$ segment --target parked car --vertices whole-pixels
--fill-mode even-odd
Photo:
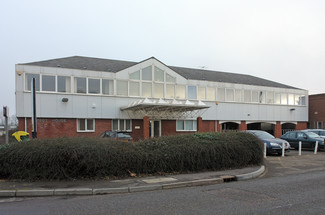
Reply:
[[[259,130],[248,130],[244,132],[246,132],[252,134],[257,137],[264,143],[266,143],[267,154],[282,154],[282,144],[285,143],[285,153],[289,152],[291,147],[289,143],[286,141],[275,137],[267,132]]]
[[[306,131],[290,131],[281,136],[281,139],[283,139],[289,142],[291,146],[298,150],[299,146],[299,141],[303,142],[302,143],[302,148],[309,148],[314,149],[316,144],[316,142],[317,140],[319,144],[318,149],[324,149],[324,139],[322,138],[318,135],[312,132]]]
[[[320,137],[325,139],[325,130],[321,129],[307,129],[302,131],[307,131],[312,132],[320,136]]]
[[[129,142],[133,141],[133,139],[129,133],[122,132],[116,131],[106,131],[100,135],[100,137],[105,138],[111,138],[117,140],[126,141],[124,142]]]

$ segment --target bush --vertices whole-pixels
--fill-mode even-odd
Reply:
[[[262,146],[259,140],[250,134],[242,133],[198,133],[184,135],[168,136],[131,143],[115,141],[107,139],[91,138],[67,138],[34,140],[21,144],[17,143],[9,145],[0,149],[0,178],[33,180],[42,179],[66,179],[99,178],[110,176],[122,177],[127,176],[129,172],[140,174],[155,174],[161,172],[170,173],[209,170],[218,170],[242,167],[261,164],[263,160]]]

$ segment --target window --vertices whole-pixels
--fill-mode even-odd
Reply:
[[[38,74],[26,74],[26,76],[25,81],[26,81],[25,85],[25,89],[30,91],[31,89],[31,84],[32,78],[35,78],[35,90],[38,91],[40,90],[40,75]]]
[[[131,123],[132,121],[129,119],[114,119],[112,122],[113,125],[112,126],[113,130],[122,131],[129,131],[133,130],[130,128],[132,128]]]
[[[323,122],[317,122],[317,129],[323,129]]]
[[[266,92],[267,102],[267,104],[273,104],[274,102],[274,93],[272,92]]]
[[[136,71],[136,72],[131,73],[129,76],[130,79],[133,80],[140,80],[140,71]]]
[[[266,100],[265,96],[265,92],[261,91],[259,91],[259,103],[263,103],[264,104]]]
[[[258,91],[254,90],[252,92],[252,102],[257,103],[258,103],[259,99],[258,101],[259,96]]]
[[[249,90],[244,90],[244,102],[246,103],[250,103],[251,101],[251,91]]]
[[[300,97],[300,101],[299,104],[302,105],[306,105],[306,96],[305,95],[301,95]]]
[[[205,87],[198,87],[198,99],[201,100],[205,100],[206,98],[206,91]]]
[[[60,92],[67,92],[67,93],[71,92],[71,84],[70,77],[62,76],[58,76],[57,79],[57,91]]]
[[[55,90],[55,76],[42,75],[42,91],[50,91],[54,92]]]
[[[154,85],[154,97],[157,98],[163,98],[164,96],[164,84],[160,84],[156,83]]]
[[[130,88],[129,95],[132,96],[139,96],[140,94],[140,83],[138,82],[130,82]]]
[[[288,94],[288,104],[290,105],[294,105],[295,103],[295,101],[294,94]]]
[[[151,83],[147,83],[143,82],[142,85],[142,96],[147,98],[152,97],[152,85]]]
[[[226,89],[226,101],[234,101],[234,90],[232,89]]]
[[[225,89],[223,88],[218,88],[217,95],[217,100],[222,101],[226,100],[225,99]]]
[[[237,90],[236,88],[235,93],[235,101],[237,102],[241,102],[241,95],[242,97],[241,93],[242,94],[241,90]]]
[[[215,99],[215,94],[216,96],[215,92],[215,88],[209,87],[207,87],[207,100],[214,101]]]
[[[128,94],[128,83],[127,81],[117,80],[117,95],[122,96],[127,96]]]
[[[197,121],[195,120],[177,120],[176,123],[177,131],[196,131],[197,129]]]
[[[176,97],[174,98],[179,99],[185,99],[185,86],[181,85],[176,85]]]
[[[94,132],[95,130],[95,120],[93,119],[77,119],[77,132]]]
[[[174,98],[175,96],[175,85],[168,85],[167,83],[166,88],[166,98]]]
[[[287,105],[288,103],[287,94],[286,93],[282,93],[281,96],[281,104],[283,104]]]
[[[86,78],[75,78],[75,93],[86,93]]]
[[[164,71],[159,68],[155,66],[154,69],[154,79],[155,81],[164,82]]]
[[[168,74],[166,74],[166,82],[175,83],[176,82],[176,78]]]
[[[279,93],[275,93],[275,104],[281,104],[281,94]]]
[[[114,93],[114,82],[115,81],[111,80],[102,79],[102,94],[109,95],[113,95]]]
[[[195,86],[188,86],[188,94],[187,98],[190,99],[197,99],[197,87]]]
[[[100,92],[100,79],[88,79],[88,93],[95,94],[99,94]]]
[[[148,66],[150,67],[143,68],[142,71],[142,80],[151,81],[152,81],[152,66]]]

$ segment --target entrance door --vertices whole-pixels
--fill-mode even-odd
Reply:
[[[149,131],[149,135],[151,138],[156,137],[160,137],[161,135],[161,121],[159,120],[150,120]]]

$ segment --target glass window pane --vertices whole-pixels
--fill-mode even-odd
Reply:
[[[129,131],[131,130],[131,120],[126,120],[126,122],[125,129]]]
[[[168,74],[166,74],[166,82],[175,83],[176,82],[176,78]]]
[[[288,104],[290,105],[294,105],[295,103],[294,94],[289,94],[288,97]]]
[[[163,98],[164,96],[164,84],[154,84],[154,97],[159,98]]]
[[[237,102],[241,102],[241,98],[242,94],[241,96],[241,90],[237,90],[236,88],[235,93],[235,101]]]
[[[92,119],[87,119],[87,130],[89,131],[93,131],[94,129],[94,120]]]
[[[284,105],[288,104],[287,95],[286,93],[282,93],[281,96],[281,104],[286,104]]]
[[[154,79],[155,81],[164,82],[164,71],[161,69],[155,66],[154,69]]]
[[[88,79],[88,93],[95,94],[99,94],[100,92],[100,79]]]
[[[126,121],[122,120],[118,120],[120,121],[120,126],[119,130],[125,130],[124,123]]]
[[[118,121],[119,120],[115,119],[113,121],[113,127],[112,125],[113,129],[114,130],[118,130]]]
[[[205,91],[205,87],[198,87],[198,99],[201,100],[205,100],[206,98]]]
[[[145,80],[152,81],[152,66],[148,66],[150,67],[143,68],[142,71],[142,80]]]
[[[266,97],[267,95],[267,104],[273,104],[274,102],[274,93],[272,92],[267,92]]]
[[[58,76],[57,79],[57,91],[60,92],[71,92],[71,86],[70,77],[62,76]]]
[[[197,99],[197,90],[196,86],[188,86],[188,99]]]
[[[152,84],[150,83],[142,83],[142,96],[147,98],[152,97]]]
[[[220,101],[224,101],[225,99],[225,89],[223,88],[218,88],[217,93],[217,100]]]
[[[140,94],[140,83],[138,82],[130,82],[130,88],[129,95],[132,96],[139,96]]]
[[[185,120],[185,130],[187,130],[192,131],[193,129],[193,120]]]
[[[299,105],[300,98],[299,95],[295,95],[295,105]]]
[[[185,86],[181,85],[176,85],[176,94],[175,98],[178,99],[185,99]]]
[[[226,89],[226,101],[234,101],[234,90],[232,89]]]
[[[128,90],[128,83],[129,82],[125,81],[118,80],[117,83],[117,95],[123,96],[127,96]]]
[[[140,71],[136,71],[136,72],[131,73],[129,76],[130,79],[135,80],[140,80]]]
[[[184,121],[182,120],[177,120],[176,122],[177,126],[177,130],[184,130]]]
[[[86,129],[85,123],[85,119],[78,119],[78,126],[80,131],[85,131]]]
[[[265,103],[265,92],[261,91],[259,91],[259,103]]]
[[[26,82],[25,84],[26,88],[24,89],[29,90],[31,90],[31,84],[32,78],[35,78],[35,90],[38,91],[40,90],[40,75],[38,74],[26,74],[26,80],[25,78]]]
[[[86,78],[75,78],[75,92],[78,93],[86,93]]]
[[[301,95],[300,98],[300,105],[306,105],[306,96],[305,95]]]
[[[109,80],[103,79],[102,82],[102,93],[106,95],[113,95],[114,91],[114,82],[113,80]]]
[[[55,91],[55,76],[52,76],[42,75],[42,91]]]
[[[196,131],[197,129],[197,120],[193,120],[193,130]]]
[[[258,100],[259,96],[258,91],[254,90],[252,92],[252,102],[257,103],[258,103]]]
[[[281,104],[281,94],[279,93],[275,93],[275,104]]]
[[[166,98],[174,98],[175,96],[175,85],[166,85]]]
[[[207,100],[214,101],[215,99],[215,88],[209,87],[207,87]]]
[[[251,91],[249,90],[244,90],[244,102],[246,103],[250,103],[251,101]]]

